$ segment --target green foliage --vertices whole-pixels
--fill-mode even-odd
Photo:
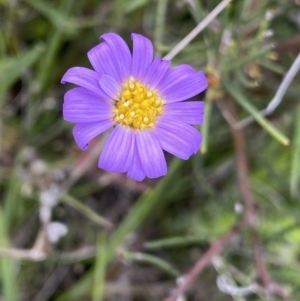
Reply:
[[[60,85],[60,80],[65,71],[72,66],[90,66],[85,53],[98,43],[98,35],[108,31],[118,32],[129,42],[131,32],[142,33],[154,42],[156,53],[163,57],[188,34],[220,1],[117,0],[113,1],[79,0],[24,0],[20,1],[0,1],[0,81],[0,299],[5,301],[24,300],[53,300],[57,301],[96,300],[164,300],[176,284],[176,279],[189,270],[212,243],[229,229],[241,218],[242,200],[236,177],[235,155],[229,123],[232,116],[225,116],[221,100],[227,97],[235,104],[239,121],[250,116],[252,121],[244,129],[250,169],[249,179],[257,210],[257,230],[261,238],[264,258],[271,277],[291,294],[293,300],[300,299],[299,261],[300,239],[300,137],[299,74],[287,91],[278,109],[270,116],[262,116],[260,112],[268,105],[295,57],[297,48],[291,43],[282,43],[283,39],[292,40],[298,34],[297,23],[292,19],[293,12],[300,10],[295,1],[234,1],[172,60],[173,65],[187,63],[206,72],[210,83],[209,90],[199,98],[206,100],[204,124],[200,128],[203,135],[201,150],[187,162],[168,157],[168,175],[162,179],[136,184],[121,175],[113,175],[97,169],[97,162],[102,142],[96,139],[87,152],[80,152],[73,141],[71,125],[62,120],[61,112],[64,94],[67,87]],[[256,282],[256,272],[253,262],[253,249],[247,232],[235,237],[220,256],[223,268],[208,268],[201,274],[201,280],[191,287],[185,300],[267,300],[261,292],[242,297],[230,296],[220,291],[216,285],[216,277],[225,272],[231,276],[237,286],[245,286]],[[68,226],[68,233],[55,244],[44,239],[43,232],[49,224],[41,222],[41,194],[51,188],[58,187],[56,204],[52,208],[51,221],[58,221]],[[274,30],[273,37],[267,37],[268,30]],[[32,249],[42,253],[29,253]],[[270,296],[271,301],[280,300]],[[44,254],[45,259],[36,257]]]

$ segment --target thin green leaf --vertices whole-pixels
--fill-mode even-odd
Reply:
[[[243,94],[239,91],[237,87],[231,84],[231,85],[225,82],[225,86],[227,90],[238,103],[248,112],[249,112],[254,119],[272,136],[281,143],[286,146],[290,145],[290,140],[263,117],[260,113]]]
[[[71,28],[67,26],[69,20],[68,16],[58,9],[55,9],[51,4],[50,6],[49,2],[37,0],[25,0],[27,3],[47,18],[48,18],[51,23],[56,27],[61,30],[69,29],[69,32]]]
[[[158,203],[166,202],[166,195],[172,190],[168,187],[172,186],[174,192],[174,187],[173,183],[175,183],[173,178],[176,177],[177,170],[182,163],[183,162],[177,159],[173,159],[172,165],[170,166],[168,175],[159,182],[155,188],[150,192],[146,193],[140,197],[136,204],[131,210],[123,222],[119,226],[115,231],[111,237],[109,245],[110,252],[109,253],[109,260],[112,259],[118,246],[122,244],[128,234],[129,234],[136,230],[138,227],[152,211]]]
[[[266,56],[267,54],[271,52],[271,48],[269,47],[265,47],[261,49],[260,49],[255,52],[248,55],[240,59],[232,59],[232,58],[228,61],[222,62],[222,64],[220,66],[220,70],[222,73],[230,71],[241,67],[245,65],[246,64],[251,63],[256,60]]]
[[[131,13],[140,8],[148,4],[149,0],[131,0],[130,2],[126,2],[126,5],[124,5],[124,9],[123,10],[125,14]]]
[[[291,171],[290,188],[290,192],[293,198],[299,196],[300,192],[300,139],[300,105],[298,105],[296,115],[294,119],[295,123],[295,129],[293,146],[292,151]]]
[[[163,39],[165,28],[165,21],[167,8],[168,0],[158,0],[157,4],[156,17],[155,23],[154,38],[154,43],[157,47],[158,46],[163,43]]]
[[[8,232],[9,231],[10,231],[13,225],[15,225],[18,221],[18,217],[22,216],[22,213],[24,205],[22,202],[20,193],[21,187],[20,181],[17,175],[16,176],[16,171],[13,171],[11,176],[9,182],[7,190],[5,197],[3,208],[4,216],[3,215],[5,225]]]
[[[93,270],[87,272],[86,273],[85,277],[84,277],[75,283],[77,284],[75,285],[63,292],[60,296],[55,299],[55,301],[77,300],[83,300],[82,296],[86,295],[89,290],[90,290],[91,286],[91,281],[93,280],[94,272]]]
[[[161,269],[171,275],[177,278],[180,274],[172,265],[158,257],[148,254],[137,252],[124,252],[124,254],[123,255],[125,259],[142,262],[146,263],[151,264]]]
[[[13,260],[9,258],[0,258],[0,280],[2,280],[2,292],[4,300],[11,301],[17,301],[19,300],[18,293],[18,284],[15,273],[14,274]],[[1,207],[0,208],[0,247],[8,247],[9,245],[8,239],[7,236],[7,232],[5,222],[5,216],[3,215],[3,211]]]
[[[9,87],[21,76],[23,72],[36,62],[44,51],[45,49],[44,45],[38,43],[30,50],[25,53],[20,55],[19,57],[14,59],[14,61],[10,60],[10,61],[5,67],[5,72],[1,72],[0,79],[0,96],[2,96]],[[3,97],[0,97],[0,106],[2,105],[1,101],[3,101]]]
[[[211,101],[207,101],[205,104],[205,108],[204,117],[205,115],[204,121],[202,127],[202,136],[203,138],[202,143],[200,148],[200,152],[203,154],[206,154],[208,149],[209,139],[209,129],[211,118],[212,107],[213,105]]]
[[[172,237],[158,240],[145,243],[145,248],[150,250],[161,249],[172,248],[185,247],[189,245],[193,245],[198,244],[203,242],[207,242],[206,240],[198,236],[190,236],[184,237],[186,236],[180,237]]]
[[[64,34],[60,27],[58,28],[54,28],[49,34],[47,41],[47,51],[45,56],[41,62],[38,69],[36,78],[38,79],[40,85],[40,89],[33,95],[31,99],[29,99],[28,108],[27,114],[25,116],[25,120],[24,124],[25,128],[29,131],[34,123],[38,117],[38,113],[35,104],[40,98],[43,93],[46,89],[47,84],[52,73],[47,70],[51,70],[60,46],[63,42]],[[62,11],[67,15],[70,13],[71,8],[73,8],[75,4],[75,0],[67,0],[62,2],[59,8]]]
[[[104,233],[98,235],[97,240],[97,254],[95,264],[94,276],[93,287],[93,296],[92,300],[95,301],[101,301],[103,300],[105,284],[106,261],[106,254],[107,250],[106,245],[106,238]]]
[[[66,194],[62,194],[64,195],[61,195],[61,200],[66,204],[76,209],[85,216],[99,225],[106,228],[110,229],[113,227],[112,223],[107,220],[96,213],[91,209],[72,196]]]

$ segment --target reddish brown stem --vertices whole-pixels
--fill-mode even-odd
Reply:
[[[288,297],[285,291],[277,284],[273,282],[266,268],[263,258],[263,253],[261,248],[260,239],[256,229],[256,219],[257,213],[255,207],[254,197],[251,190],[248,175],[249,171],[244,133],[242,129],[235,127],[236,119],[235,105],[231,99],[228,98],[221,102],[223,115],[228,122],[232,133],[237,170],[238,184],[244,206],[244,211],[242,221],[214,242],[206,252],[184,276],[180,280],[176,288],[170,297],[164,300],[167,301],[177,301],[188,289],[205,268],[211,262],[212,258],[221,252],[234,235],[242,229],[246,227],[250,229],[251,233],[254,255],[254,259],[257,275],[267,295],[277,295],[284,299]]]
[[[238,184],[244,206],[244,213],[243,218],[244,226],[248,227],[251,231],[252,244],[253,244],[254,259],[257,275],[267,295],[277,295],[284,299],[288,297],[285,292],[280,286],[273,282],[268,272],[263,259],[263,252],[261,247],[260,238],[256,228],[256,219],[257,213],[255,207],[255,201],[250,186],[248,176],[249,172],[248,161],[246,151],[245,137],[243,129],[235,127],[237,119],[236,114],[235,105],[233,101],[227,97],[222,103],[222,108],[226,116],[230,116],[229,120],[230,120],[229,124],[233,139],[237,170]]]
[[[227,115],[230,116],[230,120],[229,124],[231,131],[233,139],[234,148],[236,163],[236,167],[239,188],[244,206],[244,221],[246,226],[255,227],[256,221],[255,203],[253,195],[251,191],[249,182],[248,177],[249,170],[245,144],[244,133],[242,128],[237,128],[234,126],[236,122],[236,115],[234,103],[229,98],[225,98],[222,102],[222,108]]]
[[[213,257],[220,253],[224,248],[225,246],[231,239],[239,230],[239,224],[229,230],[229,231],[215,241],[213,243],[207,251],[196,263],[191,270],[186,273],[180,280],[177,287],[170,297],[164,300],[166,301],[176,301],[180,296],[184,294],[199,275],[204,269],[211,261]]]

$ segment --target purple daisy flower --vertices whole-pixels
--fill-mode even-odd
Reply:
[[[133,46],[132,55],[127,45],[121,37],[113,33],[107,33],[101,36],[104,41],[89,51],[88,56],[94,70],[81,67],[74,67],[69,69],[62,78],[62,83],[70,82],[79,86],[68,91],[64,96],[63,115],[65,120],[76,124],[73,130],[75,141],[82,150],[87,149],[89,142],[98,135],[111,128],[113,129],[104,146],[98,164],[99,168],[112,172],[127,172],[128,177],[141,182],[145,177],[154,178],[166,175],[167,167],[163,150],[185,160],[198,151],[201,141],[201,135],[192,125],[202,124],[203,118],[204,103],[200,101],[183,101],[198,94],[207,88],[207,81],[203,72],[197,72],[188,65],[181,65],[170,69],[170,62],[157,57],[153,60],[153,46],[150,40],[138,34],[132,34]]]

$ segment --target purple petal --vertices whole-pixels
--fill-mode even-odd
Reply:
[[[113,131],[108,138],[105,144],[100,157],[98,165],[99,167],[108,171],[115,172],[127,172],[129,168],[132,164],[135,145],[134,139],[134,135],[132,130],[128,128],[124,128],[122,125],[118,125]]]
[[[178,77],[184,78],[185,77],[192,76],[190,75],[196,74],[196,72],[191,66],[186,64],[183,64],[172,68],[168,70],[164,77],[161,81],[158,87],[161,90],[166,88],[173,84],[174,82],[178,80]]]
[[[135,146],[134,156],[132,162],[132,164],[129,169],[127,175],[127,177],[133,180],[140,181],[141,181],[145,178],[145,174],[141,165],[139,155],[137,150]]]
[[[89,123],[108,119],[113,117],[112,105],[96,94],[84,88],[79,87],[70,90],[66,93],[64,97],[63,112],[64,119],[67,121],[77,123]]]
[[[133,41],[133,45],[132,66],[132,73],[133,77],[139,81],[144,81],[146,74],[151,63],[153,59],[153,46],[150,40],[138,34],[132,34],[131,37]]]
[[[156,58],[155,58],[151,65],[150,65],[145,77],[145,81],[144,79],[145,84],[151,86],[149,87],[153,89],[157,88],[158,85],[162,79],[165,75],[168,70],[171,63],[171,62],[166,60],[162,60],[162,59],[158,57]]]
[[[164,106],[164,112],[166,117],[174,119],[177,119],[183,122],[193,125],[197,125],[202,124],[204,115],[204,102],[202,101],[191,101],[189,102],[179,102],[168,104]]]
[[[87,89],[101,96],[106,97],[106,96],[101,89],[98,82],[100,75],[94,71],[87,68],[81,67],[72,67],[65,73],[61,81],[62,84],[65,84],[67,82],[72,83]]]
[[[207,81],[205,76],[203,72],[194,73],[190,71],[186,70],[179,70],[182,68],[174,68],[169,71],[174,71],[167,73],[164,80],[160,83],[160,87],[159,92],[161,97],[168,103],[176,102],[188,99],[189,98],[198,94],[207,88]]]
[[[152,178],[156,178],[167,174],[167,167],[166,162],[162,148],[153,132],[150,129],[145,131],[138,131],[135,133],[136,137],[136,144],[141,164],[142,167],[147,177]]]
[[[115,79],[121,82],[122,82],[129,78],[131,70],[131,54],[127,45],[121,37],[114,33],[107,33],[101,36],[107,43],[112,53],[112,57],[115,62],[114,63],[118,71],[117,78]]]
[[[101,75],[101,77],[99,81],[99,83],[103,91],[108,95],[111,100],[117,100],[118,98],[118,96],[117,95],[121,88],[121,85],[112,77],[108,75]]]
[[[164,77],[161,81],[158,86],[159,91],[162,91],[172,86],[173,86],[175,82],[176,84],[185,78],[190,77],[193,75],[197,74],[197,73],[191,66],[186,64],[183,64],[172,68],[168,70]]]
[[[103,42],[91,49],[88,53],[88,57],[94,69],[100,74],[104,74],[112,76],[113,78],[117,80],[119,79],[119,72],[117,64],[116,66],[116,61],[113,56],[113,54],[109,46],[106,42]],[[118,81],[121,85],[122,81]]]
[[[112,127],[114,123],[109,119],[110,120],[106,120],[90,123],[80,123],[76,124],[73,130],[73,135],[76,142],[81,150],[86,150],[88,146],[88,143],[94,138],[105,131]]]
[[[156,125],[155,130],[155,134],[162,148],[166,151],[182,159],[188,159],[192,154],[197,152],[200,146],[202,138],[200,133],[193,127],[183,122],[174,120],[170,118],[165,117],[161,117]]]

